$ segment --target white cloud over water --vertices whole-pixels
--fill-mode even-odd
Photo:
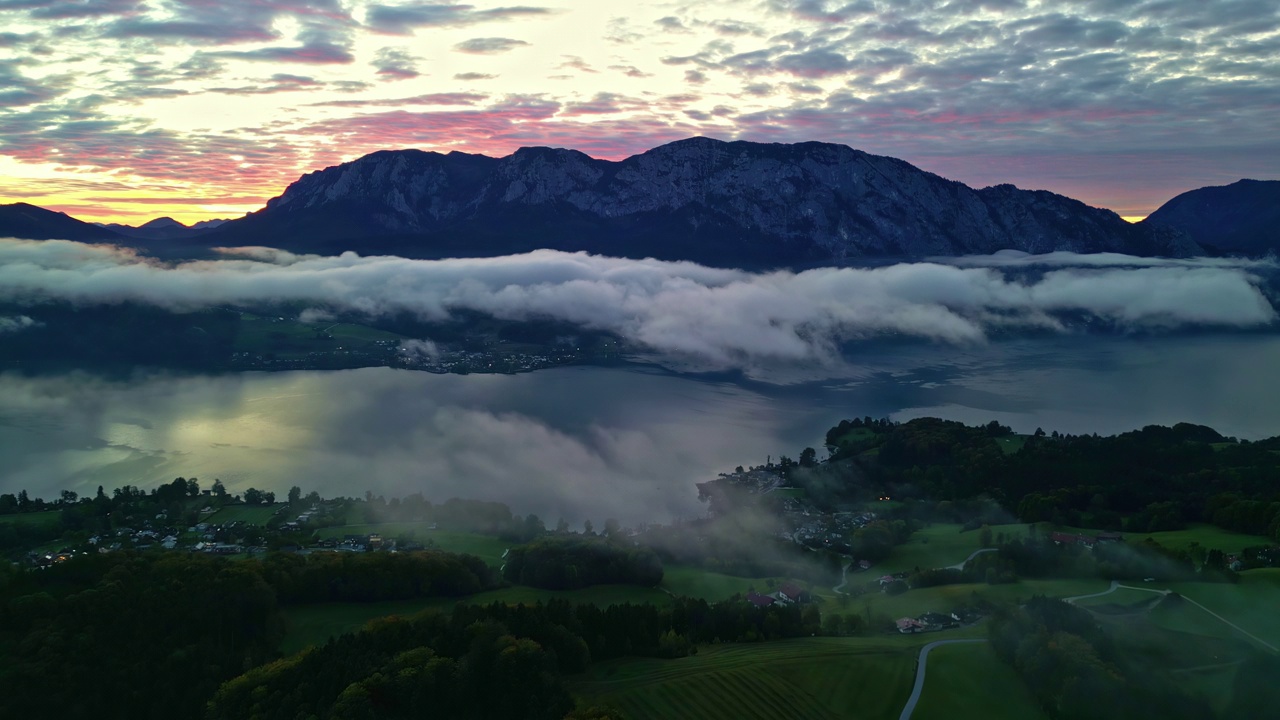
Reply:
[[[84,303],[135,301],[181,310],[212,306],[303,301],[324,312],[380,314],[409,311],[425,319],[443,319],[458,311],[480,311],[506,320],[555,319],[614,333],[661,354],[714,367],[749,367],[771,363],[833,361],[841,343],[880,336],[901,336],[959,344],[984,342],[993,331],[1032,329],[1065,331],[1062,315],[1081,315],[1130,330],[1167,330],[1190,326],[1254,328],[1275,322],[1276,312],[1263,290],[1260,273],[1275,268],[1272,264],[1221,260],[1157,261],[1121,256],[1078,256],[1062,253],[1032,258],[1002,255],[862,268],[847,267],[761,273],[703,267],[692,263],[624,259],[549,251],[495,258],[428,261],[346,254],[336,257],[299,256],[273,249],[239,249],[219,260],[164,264],[115,247],[48,241],[0,240],[0,302],[27,304],[56,300]]]

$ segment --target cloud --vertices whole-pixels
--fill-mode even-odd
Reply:
[[[313,64],[346,64],[354,62],[354,57],[346,46],[327,42],[315,42],[291,47],[271,47],[240,51],[218,51],[208,53],[213,57],[263,62]]]
[[[460,52],[472,54],[501,54],[523,46],[529,46],[527,42],[515,39],[496,37],[487,37],[483,38],[474,38],[455,44],[454,49]]]
[[[792,363],[838,364],[842,344],[880,336],[906,336],[946,343],[981,343],[995,330],[1065,330],[1063,316],[1082,314],[1126,330],[1156,331],[1191,326],[1250,328],[1274,323],[1277,314],[1261,289],[1260,266],[1245,267],[1217,261],[1152,264],[1137,258],[1122,267],[1123,256],[1111,256],[1099,262],[1057,253],[1044,273],[1007,272],[1000,267],[969,267],[940,263],[913,263],[874,268],[833,268],[760,274],[651,260],[630,260],[548,251],[498,258],[425,261],[346,254],[339,257],[297,256],[270,249],[234,251],[269,262],[235,259],[164,265],[115,248],[62,242],[3,241],[0,245],[0,301],[20,304],[59,299],[75,302],[143,302],[182,310],[213,305],[305,302],[320,308],[377,315],[404,312],[439,321],[465,310],[514,321],[549,317],[592,330],[607,331],[668,358],[712,368],[753,368]]]
[[[410,339],[401,341],[397,352],[407,360],[413,362],[430,361],[438,359],[442,354],[437,344],[429,340]]]
[[[0,316],[0,335],[7,333],[16,332],[40,325],[31,318],[26,316]]]
[[[385,47],[378,51],[372,64],[377,70],[378,76],[390,80],[401,80],[419,77],[421,73],[417,70],[416,63],[421,59],[412,55],[404,48]]]
[[[512,20],[550,15],[553,11],[544,7],[522,6],[502,7],[483,10],[478,10],[472,5],[432,3],[411,3],[402,5],[391,5],[375,4],[370,6],[365,19],[371,28],[382,33],[403,35],[412,33],[413,29],[427,27],[461,27],[488,22]]]
[[[457,80],[470,81],[494,79],[498,77],[497,75],[477,72],[464,72],[462,73],[457,73],[452,77]]]

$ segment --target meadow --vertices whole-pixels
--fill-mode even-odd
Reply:
[[[920,698],[912,716],[912,720],[956,720],[967,718],[990,720],[1043,720],[1047,718],[1024,683],[1011,666],[1000,660],[987,643],[938,646],[930,652],[926,677]]]
[[[400,341],[402,336],[365,326],[346,323],[303,323],[291,318],[278,319],[242,313],[234,348],[238,352],[266,353],[273,352],[285,355],[332,351],[340,348],[352,350],[352,345],[361,347],[376,341]]]
[[[16,526],[39,526],[52,527],[59,521],[60,511],[56,510],[21,513],[15,513],[0,515],[0,524],[10,524]]]
[[[807,638],[764,643],[703,646],[695,656],[673,660],[627,659],[598,663],[573,682],[573,690],[588,699],[616,706],[634,720],[656,720],[666,718],[691,718],[746,720],[757,718],[773,720],[779,717],[896,719],[910,692],[918,649],[926,640],[902,636],[879,638]]]

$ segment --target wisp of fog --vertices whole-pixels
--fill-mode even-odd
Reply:
[[[841,344],[865,338],[901,336],[951,343],[983,343],[993,331],[1032,330],[1067,331],[1063,316],[1084,315],[1124,330],[1168,330],[1191,326],[1251,328],[1275,322],[1276,311],[1264,291],[1263,271],[1276,269],[1273,262],[1238,260],[1156,260],[1115,255],[1084,256],[1062,253],[1036,257],[1013,253],[872,267],[832,267],[798,271],[753,272],[705,267],[693,263],[626,259],[544,250],[507,257],[426,261],[395,257],[303,256],[268,248],[223,249],[221,259],[166,264],[113,246],[0,239],[0,302],[22,305],[58,300],[77,303],[138,302],[179,310],[228,305],[284,302],[313,304],[303,315],[412,313],[426,320],[442,320],[459,311],[477,311],[505,320],[554,319],[613,334],[660,354],[712,368],[744,368],[771,363],[837,361]]]

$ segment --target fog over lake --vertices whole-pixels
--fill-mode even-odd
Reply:
[[[1162,337],[1060,337],[959,346],[867,343],[848,352],[850,364],[837,379],[798,382],[795,373],[775,375],[770,383],[734,375],[681,375],[650,365],[563,368],[520,375],[441,375],[377,368],[350,371],[259,373],[185,377],[161,375],[126,381],[71,375],[36,377],[0,374],[0,491],[54,497],[61,488],[87,493],[128,483],[148,489],[178,476],[197,476],[206,488],[218,477],[235,493],[251,486],[283,493],[292,484],[327,495],[422,493],[434,501],[456,496],[504,501],[519,513],[536,512],[546,520],[662,520],[702,513],[693,484],[728,469],[822,445],[824,431],[842,418],[867,415],[900,419],[932,415],[974,423],[997,419],[1020,431],[1119,432],[1154,423],[1197,422],[1251,440],[1280,434],[1280,336],[1225,334]]]

